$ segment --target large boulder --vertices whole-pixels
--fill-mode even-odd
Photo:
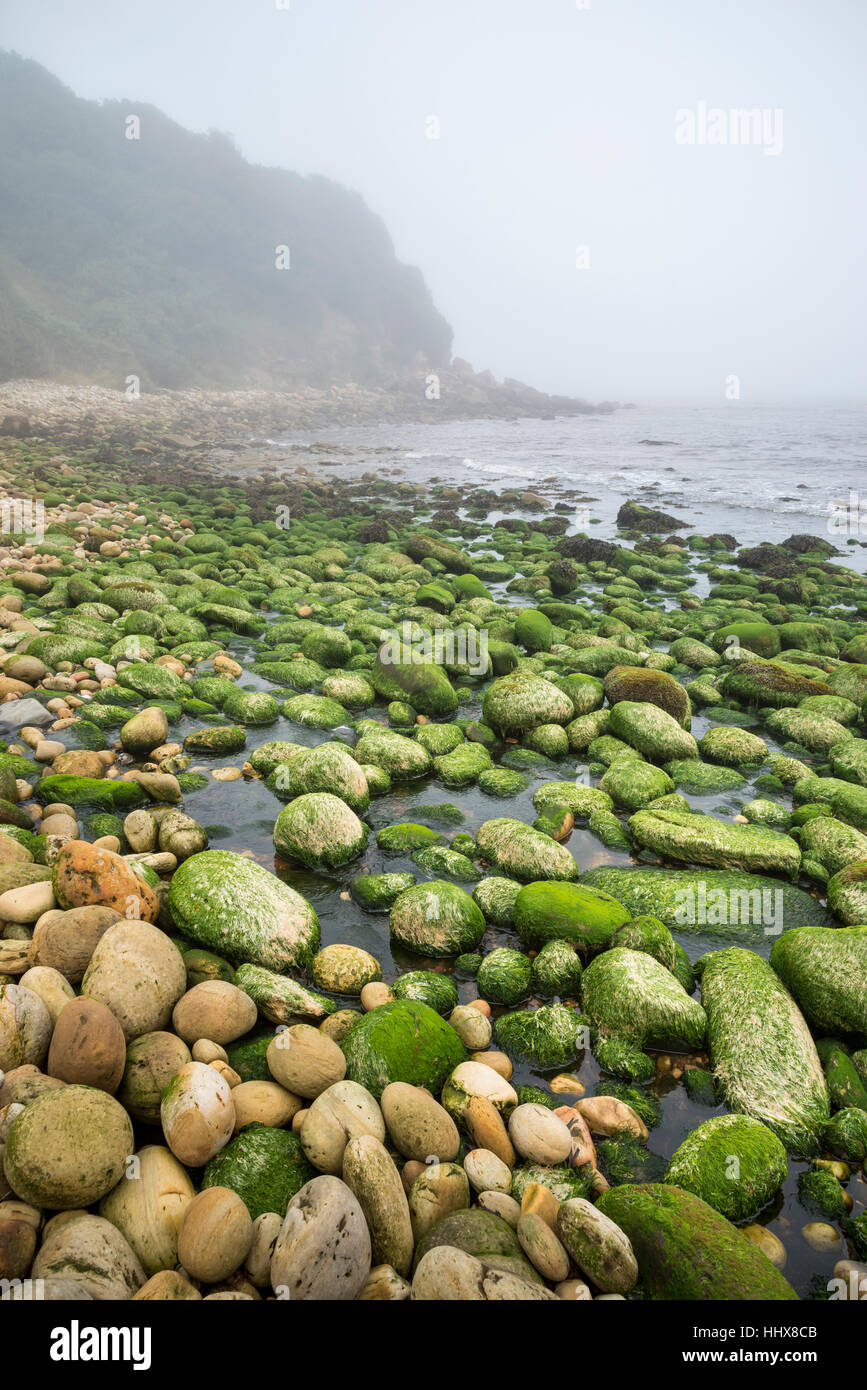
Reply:
[[[378,1099],[387,1085],[399,1081],[424,1088],[437,1095],[449,1074],[465,1059],[465,1049],[456,1031],[431,1008],[421,1002],[410,1000],[397,1000],[385,1004],[366,1014],[352,1025],[341,1044],[346,1060],[347,1077],[363,1086]]]
[[[678,1043],[697,1050],[704,1045],[708,1019],[701,1005],[689,995],[669,970],[647,953],[615,946],[597,956],[584,971],[582,986],[585,1011],[600,1032],[630,1037],[640,1045],[668,1046]]]
[[[574,708],[571,699],[555,685],[541,677],[525,671],[516,671],[491,683],[483,699],[483,720],[503,736],[518,736],[542,725],[552,724],[565,725],[574,717]]]
[[[169,894],[169,908],[179,931],[186,938],[219,953],[282,972],[309,964],[320,945],[319,921],[311,905],[294,890],[252,860],[231,851],[209,850],[188,859],[173,874]]]

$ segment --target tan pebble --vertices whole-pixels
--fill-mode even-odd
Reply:
[[[521,1214],[521,1208],[515,1198],[505,1192],[497,1191],[484,1191],[478,1194],[477,1203],[479,1207],[500,1217],[516,1230]]]
[[[310,1110],[306,1108],[297,1112],[293,1118],[291,1124],[292,1133],[300,1134],[304,1121]]]
[[[469,1061],[481,1063],[491,1068],[507,1081],[511,1079],[513,1072],[513,1066],[507,1055],[501,1051],[491,1050],[470,1052]]]
[[[509,1168],[513,1168],[517,1161],[515,1150],[502,1117],[492,1102],[485,1097],[476,1095],[470,1098],[461,1118],[476,1147],[491,1149]]]
[[[425,1171],[426,1165],[422,1162],[418,1160],[408,1160],[403,1166],[401,1170],[401,1181],[406,1192],[409,1193],[416,1179]]]
[[[562,1073],[548,1082],[550,1090],[557,1094],[569,1094],[579,1096],[583,1096],[586,1090],[585,1086],[575,1074],[569,1073]]]
[[[533,1212],[522,1212],[517,1229],[518,1240],[526,1256],[545,1279],[556,1283],[564,1281],[568,1275],[570,1267],[570,1257],[557,1236],[542,1216]]]
[[[215,780],[222,782],[227,782],[240,780],[243,775],[240,769],[233,767],[223,767],[211,770],[211,777]]]
[[[110,835],[105,835],[93,841],[94,847],[108,850],[114,853],[119,853],[121,848],[120,840],[116,836]]]
[[[784,1244],[776,1235],[765,1227],[756,1223],[739,1228],[742,1234],[761,1250],[779,1270],[783,1270],[786,1264],[787,1256]]]
[[[550,1226],[552,1230],[556,1230],[557,1215],[561,1204],[559,1200],[553,1192],[542,1184],[537,1182],[531,1182],[525,1187],[521,1201],[521,1212],[527,1214],[532,1213],[540,1217]]]
[[[240,1197],[229,1188],[214,1186],[201,1192],[185,1207],[178,1234],[178,1260],[184,1270],[194,1278],[210,1285],[226,1278],[244,1263],[253,1239],[253,1223],[246,1206]]]
[[[482,999],[477,999],[470,1002],[468,1007],[475,1009],[482,1013],[486,1018],[490,1018],[492,1013],[491,1007],[488,1002]]]
[[[219,1059],[207,1064],[218,1072],[232,1089],[241,1084],[241,1077],[229,1064]]]
[[[362,988],[360,999],[361,1004],[365,1011],[371,1011],[391,1001],[394,997],[390,988],[385,982],[370,982]]]
[[[560,1299],[567,1301],[592,1301],[591,1291],[585,1282],[578,1279],[567,1279],[556,1285],[554,1291]]]
[[[205,1063],[209,1063],[219,1060],[228,1063],[228,1054],[222,1046],[208,1039],[202,1038],[194,1042],[191,1049],[191,1054],[194,1060]]]
[[[809,1222],[802,1229],[802,1235],[812,1249],[818,1252],[831,1251],[841,1243],[842,1237],[839,1231],[829,1223],[823,1222]]]

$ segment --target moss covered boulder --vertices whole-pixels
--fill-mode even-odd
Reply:
[[[474,900],[481,909],[487,922],[500,927],[511,927],[514,923],[514,904],[522,888],[521,884],[513,879],[494,876],[483,877],[475,886],[472,895]]]
[[[433,766],[431,756],[419,742],[387,728],[365,726],[353,753],[359,764],[372,764],[383,769],[396,782],[415,780],[429,773]]]
[[[768,758],[767,746],[761,738],[745,729],[729,727],[711,728],[704,734],[699,744],[701,758],[713,764],[718,764],[726,767],[759,766]]]
[[[605,949],[616,929],[629,919],[630,913],[618,900],[605,891],[579,884],[538,881],[525,886],[515,900],[514,925],[523,943],[537,949],[550,940],[566,940],[585,952]]]
[[[336,868],[359,856],[367,846],[368,828],[341,798],[328,792],[315,792],[299,796],[282,809],[275,823],[273,837],[276,850],[282,855],[299,861],[312,869]]]
[[[867,1034],[867,926],[831,929],[814,926],[804,926],[784,933],[774,944],[770,956],[770,964],[797,1002],[802,1012],[815,1028],[832,1033]]]
[[[674,760],[698,757],[698,746],[693,736],[681,727],[680,723],[663,709],[651,704],[623,700],[613,706],[606,732],[630,745],[650,761],[661,764]]]
[[[382,646],[368,675],[376,693],[384,699],[406,701],[419,713],[434,718],[450,718],[458,709],[458,697],[444,668],[431,660],[414,661],[406,658],[416,654],[415,648],[406,649],[410,645],[397,639]]]
[[[793,1152],[811,1154],[817,1149],[822,1128],[829,1118],[829,1100],[822,1067],[808,1026],[797,1005],[769,964],[755,953],[734,946],[705,957],[701,977],[702,1002],[708,1017],[708,1038],[715,1074],[730,1110],[764,1122]]]
[[[785,1148],[776,1135],[761,1122],[744,1115],[724,1115],[707,1119],[686,1137],[672,1156],[665,1174],[665,1181],[696,1195],[732,1222],[742,1221],[754,1216],[773,1199],[788,1174],[788,1160]]]
[[[578,877],[577,864],[568,849],[519,820],[507,818],[496,818],[483,823],[476,835],[476,845],[480,855],[507,876],[525,882],[533,879],[570,880]]]
[[[391,936],[399,945],[418,954],[436,957],[454,956],[474,950],[484,934],[486,925],[482,912],[469,894],[457,885],[440,879],[407,888],[397,897],[390,911],[389,921]]]
[[[401,893],[414,886],[415,879],[412,873],[384,873],[372,875],[361,875],[351,883],[350,890],[353,900],[368,912],[387,912]]]
[[[532,963],[531,985],[534,992],[542,996],[565,996],[580,997],[582,972],[581,960],[572,943],[558,939],[552,939],[544,944]]]
[[[343,743],[327,742],[299,753],[284,765],[283,790],[293,796],[324,791],[338,797],[358,815],[363,815],[368,808],[370,799],[366,777],[358,763]]]
[[[441,1015],[449,1015],[458,1003],[458,990],[454,981],[449,975],[436,971],[419,970],[407,972],[396,977],[392,984],[392,991],[395,998],[419,1001],[427,1005]]]
[[[309,964],[318,949],[320,937],[318,918],[309,903],[289,886],[250,859],[231,851],[209,850],[188,858],[173,874],[169,891],[169,911],[181,936],[236,960],[253,962],[279,972]]]
[[[690,997],[671,972],[647,953],[615,946],[597,956],[584,971],[582,990],[585,1011],[598,1029],[603,1033],[631,1038],[641,1045],[669,1046],[678,1042],[689,1048],[699,1048],[704,1044],[707,1028],[705,1012],[697,1000]]]
[[[397,1081],[423,1087],[436,1096],[451,1071],[465,1059],[465,1049],[456,1032],[439,1014],[422,1002],[406,999],[389,1002],[366,1014],[352,1025],[341,1044],[346,1060],[346,1076],[363,1086],[378,1099],[387,1085]]]
[[[497,1042],[512,1060],[524,1061],[543,1070],[572,1063],[588,1044],[586,1019],[576,1010],[564,1004],[554,1004],[533,1010],[529,1009],[499,1015],[494,1026],[494,1034]]]
[[[654,915],[668,927],[685,933],[710,931],[721,934],[746,935],[764,931],[770,924],[775,932],[802,925],[831,926],[834,920],[818,900],[793,884],[768,876],[721,869],[686,870],[650,867],[597,867],[581,875],[581,884],[608,891],[635,916]]]
[[[623,666],[614,666],[606,675],[604,681],[605,695],[611,707],[622,701],[654,704],[671,716],[684,728],[688,728],[691,712],[689,696],[683,686],[668,673],[639,666]]]
[[[512,1005],[524,999],[529,994],[532,971],[532,964],[529,958],[521,952],[505,947],[499,947],[485,955],[476,977],[479,993],[482,998],[497,1004]]]
[[[520,736],[541,725],[554,724],[565,725],[573,718],[574,710],[572,701],[562,690],[540,676],[524,671],[516,671],[494,681],[486,691],[483,702],[483,717],[485,722],[503,736]]]
[[[836,777],[820,777],[809,773],[794,783],[793,798],[796,805],[813,804],[828,805],[836,818],[867,834],[867,788]]]
[[[637,843],[669,859],[716,868],[740,869],[749,872],[773,871],[794,878],[800,866],[801,856],[798,844],[786,834],[758,825],[744,825],[722,822],[711,816],[663,809],[645,809],[634,814],[629,821],[630,834]]]
[[[246,1127],[206,1164],[202,1180],[202,1189],[216,1186],[228,1188],[240,1196],[254,1221],[265,1212],[275,1212],[283,1216],[289,1201],[304,1185],[316,1176],[316,1171],[307,1160],[297,1135],[288,1129],[274,1128],[255,1122]]]
[[[620,1185],[603,1194],[597,1204],[600,1210],[620,1227],[630,1240],[638,1263],[640,1289],[648,1299],[694,1301],[776,1301],[797,1300],[796,1292],[769,1259],[724,1217],[696,1195],[669,1184]]]
[[[617,807],[633,812],[638,811],[674,790],[675,784],[669,775],[663,769],[636,756],[626,755],[615,758],[601,779],[600,790],[607,795]]]

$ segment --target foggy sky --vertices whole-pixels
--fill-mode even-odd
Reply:
[[[738,376],[743,402],[863,401],[865,395],[864,84],[862,74],[867,8],[861,0],[535,0],[107,0],[0,0],[0,45],[40,61],[81,96],[153,103],[192,130],[227,130],[249,160],[330,176],[357,189],[387,223],[400,258],[421,267],[438,306],[455,330],[454,351],[474,364],[549,389],[599,399],[724,402],[727,378]],[[711,144],[707,119],[729,134],[711,110],[766,109],[766,137],[758,144]],[[676,130],[688,127],[693,112],[696,144],[677,143]],[[439,119],[439,139],[427,139],[431,116]]]

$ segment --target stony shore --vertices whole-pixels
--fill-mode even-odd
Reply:
[[[206,453],[230,434],[169,442],[161,425],[97,426],[85,414],[0,439],[0,487],[7,518],[0,555],[0,1269],[5,1298],[178,1300],[575,1301],[858,1298],[867,1275],[867,584],[815,536],[744,549],[733,535],[698,535],[666,513],[626,503],[614,542],[575,532],[572,507],[531,494],[366,477],[344,483],[297,469],[288,489],[255,448],[237,478]],[[30,502],[31,535],[14,528],[13,498]]]

